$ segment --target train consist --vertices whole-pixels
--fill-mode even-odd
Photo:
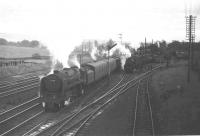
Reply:
[[[95,62],[89,63],[82,65],[80,69],[76,67],[66,68],[60,71],[54,71],[54,73],[42,78],[41,81],[40,85],[40,89],[41,99],[43,104],[46,111],[50,110],[54,110],[56,111],[63,107],[64,107],[66,101],[73,101],[78,97],[84,94],[84,88],[99,80],[104,77],[108,74],[108,60],[103,60]],[[120,68],[121,66],[120,59],[118,58],[110,58],[109,63],[110,68],[110,72],[112,72]]]

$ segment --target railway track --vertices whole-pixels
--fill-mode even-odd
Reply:
[[[134,116],[135,114],[133,129],[133,136],[138,136],[153,135],[153,136],[155,135],[154,130],[154,124],[153,120],[151,104],[149,94],[149,78],[148,78],[144,80],[140,80],[138,84],[137,91],[136,99],[135,112]]]
[[[124,93],[128,90],[136,85],[137,85],[138,81],[138,79],[134,79],[136,80],[129,81],[129,82],[124,84],[116,94],[103,104],[93,111],[87,116],[82,120],[70,128],[61,133],[55,135],[55,136],[60,135],[71,135],[75,136],[80,135],[85,135],[85,131],[86,132],[88,128],[87,128],[90,124],[90,120],[94,118],[101,112],[101,109],[103,112],[103,108],[109,105],[110,102],[114,100],[118,97]],[[145,77],[141,77],[139,78],[143,78]],[[52,136],[54,136],[53,134]]]
[[[80,135],[85,135],[84,131],[85,133],[87,130],[87,126],[91,125],[90,124],[89,121],[94,118],[96,118],[94,117],[100,113],[98,112],[101,112],[105,106],[109,105],[110,101],[114,100],[117,97],[122,94],[126,92],[126,91],[134,86],[139,83],[140,80],[144,78],[145,77],[141,77],[141,79],[136,81],[137,80],[133,80],[128,82],[124,85],[121,86],[123,86],[120,90],[120,91],[116,93],[113,97],[103,104],[93,111],[87,116],[81,120],[77,123],[70,127],[66,130],[64,130],[64,131],[57,134],[53,134],[50,136],[66,135],[71,135],[75,136]],[[156,67],[155,69],[157,69]],[[133,82],[134,81],[136,82]]]
[[[16,95],[16,94],[19,95],[19,94],[29,90],[35,89],[39,87],[39,82],[37,83],[33,83],[29,85],[17,88],[15,88],[11,90],[0,93],[0,99],[2,99],[6,97]]]
[[[80,135],[83,136],[87,135],[88,126],[92,125],[91,122],[94,117],[95,119],[95,116],[99,116],[98,115],[101,111],[104,106],[103,104],[100,108],[99,106],[99,109],[96,110],[92,113],[86,117],[78,123],[76,124],[72,127],[65,131],[65,133],[58,134],[61,135],[71,135],[76,136]],[[150,76],[148,74],[147,77],[143,78],[139,80],[134,83],[130,83],[133,84],[128,86],[128,83],[127,85],[123,90],[122,88],[122,92],[119,93],[115,96],[113,97],[117,97],[125,92],[129,89],[133,87],[134,86],[135,86],[140,83],[140,80],[143,80],[147,78],[148,77]],[[107,103],[105,103],[105,106],[107,106]],[[152,118],[152,113],[151,116]],[[114,99],[116,98],[112,98]],[[112,101],[111,99],[110,101]]]
[[[28,85],[34,83],[39,83],[39,78],[35,76],[30,78],[29,78],[19,81],[16,83],[10,83],[6,85],[2,86],[0,86],[0,93],[1,91],[0,96],[2,92],[5,92],[10,90],[14,88],[18,88],[19,87]]]
[[[20,74],[8,76],[2,78],[1,76],[0,81],[0,86],[11,85],[18,82],[22,81],[27,80],[30,78],[34,77],[38,77],[38,75],[47,74],[47,71],[50,69],[40,69],[42,70],[33,71],[26,74]]]
[[[34,79],[38,78],[38,76],[34,75],[31,75],[27,76],[19,78],[16,79],[11,81],[7,80],[1,81],[0,83],[0,87],[3,88],[3,87],[15,85],[15,84],[24,82]]]
[[[130,88],[134,86],[138,83],[138,81],[144,78],[148,75],[151,74],[151,71],[149,71],[131,80],[124,84],[117,87],[111,89],[106,93],[94,101],[87,105],[81,108],[76,112],[69,115],[53,124],[53,125],[40,132],[36,132],[38,136],[52,135],[50,136],[64,135],[68,135],[68,134],[72,135],[72,131],[74,136],[75,135],[79,133],[82,127],[83,126],[96,114],[97,114],[99,110],[108,105],[111,101],[115,99],[119,96],[125,92]],[[30,135],[36,131],[31,132],[25,135]],[[153,71],[159,68],[160,67],[157,67],[153,69]]]
[[[30,107],[34,105],[35,105],[35,104],[40,102],[40,98],[38,97],[36,97],[26,102],[19,105],[8,110],[1,113],[0,114],[0,122],[3,122],[9,118],[12,118],[10,117],[14,116],[20,112],[26,110],[28,106],[29,107]]]
[[[8,110],[9,109],[11,110],[16,107],[12,107],[15,106],[19,104],[24,105],[20,103],[22,103],[38,96],[39,95],[37,90],[39,89],[39,82],[38,78],[35,78],[25,82],[21,82],[12,86],[0,87],[0,94],[1,112],[4,110]],[[0,118],[0,119],[1,120],[3,118]],[[0,114],[1,117],[1,113]]]
[[[115,87],[119,86],[124,83],[128,81],[130,78],[130,76],[124,73],[123,72],[120,78],[120,80],[115,83],[116,82],[110,82],[110,87],[107,88],[108,82],[105,81],[105,82],[102,87],[95,91],[90,94],[93,94],[88,97],[92,98],[88,101],[88,100],[86,101],[84,101],[79,105],[83,107],[83,106],[87,105],[92,102],[94,101],[103,95],[109,90]]]
[[[52,119],[49,124],[46,124],[45,129],[40,130],[37,128],[40,128],[45,125],[44,122],[38,122],[40,123],[34,125],[34,127],[28,131],[22,136],[34,134],[37,135],[51,135],[53,136],[63,134],[69,132],[73,130],[78,131],[73,134],[79,134],[80,130],[82,130],[82,128],[95,114],[109,103],[127,90],[128,86],[132,86],[136,84],[138,79],[141,78],[150,72],[146,72],[148,73],[143,74],[137,78],[126,83],[122,84],[122,80],[116,85],[112,88],[106,93],[91,103],[83,106],[76,110],[72,112],[70,112],[61,119],[52,121]],[[42,109],[41,104],[37,103],[37,98],[34,98],[36,99],[31,101],[24,104],[23,104],[12,109],[3,113],[5,114],[7,112],[8,116],[1,120],[0,121],[0,127],[4,127],[3,128],[0,132],[0,136],[8,136],[18,129],[22,127],[28,122],[35,119],[36,118],[40,118],[42,114],[44,114]],[[20,119],[19,120],[21,121],[18,122],[22,122],[16,124],[16,120]],[[26,104],[30,107],[28,110],[26,105]],[[6,124],[10,124],[11,122],[11,125],[6,126],[5,128]],[[0,117],[2,117],[3,114],[0,114]],[[19,111],[16,113],[17,109]],[[20,120],[22,118],[24,120]],[[15,120],[14,122],[13,124],[13,120]],[[156,67],[155,70],[157,69]]]
[[[0,122],[0,129],[1,127],[0,132],[1,136],[9,135],[10,132],[16,129],[22,125],[26,122],[29,121],[39,115],[43,113],[42,107],[40,103],[37,103],[30,107],[20,112],[19,112],[16,114]],[[17,122],[22,122],[20,123]]]
[[[40,122],[46,119],[44,118],[48,116],[43,110],[42,103],[41,105],[40,97],[36,97],[26,102],[4,112],[0,114],[0,128],[1,128],[0,132],[0,136],[9,136],[13,135],[13,136],[17,133],[14,132],[18,132],[20,129],[22,130],[24,126],[31,124],[33,122],[38,122],[42,123]],[[19,135],[21,135],[20,133]]]
[[[0,136],[6,136],[11,135],[15,133],[15,131],[19,130],[26,124],[31,121],[31,122],[35,122],[32,120],[36,120],[43,117],[45,113],[41,110],[37,111],[37,106],[39,109],[41,105],[39,104],[40,100],[39,97],[37,97],[29,101],[15,107],[11,109],[0,114],[0,127],[6,126],[0,132]],[[38,124],[34,125],[32,128],[36,127],[42,123],[42,121],[38,121]],[[27,114],[30,114],[30,112],[35,112],[33,113],[35,114],[34,117],[32,113],[31,114],[30,117],[26,118]],[[16,123],[16,122],[22,122],[17,124]],[[45,115],[45,117],[47,116],[49,115]],[[15,121],[18,120],[19,118],[19,121]],[[28,107],[30,108],[27,108]],[[21,120],[22,119],[24,120]]]

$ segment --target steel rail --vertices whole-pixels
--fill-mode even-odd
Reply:
[[[10,81],[0,81],[0,86],[2,86],[10,84],[10,85],[15,84],[19,82],[23,82],[24,80],[35,79],[33,78],[37,78],[39,77],[35,75],[31,75],[26,77],[21,77],[21,78]]]
[[[136,94],[136,98],[135,103],[136,103],[135,106],[135,110],[134,114],[135,112],[134,117],[134,121],[133,132],[133,136],[134,136],[135,132],[136,125],[137,113],[138,97],[138,93],[140,82],[141,81],[139,81]]]
[[[3,90],[4,88],[4,90],[7,89],[11,88],[12,87],[17,87],[24,84],[31,83],[37,81],[39,81],[39,78],[37,77],[31,77],[33,78],[29,78],[19,81],[20,82],[11,83],[13,84],[9,83],[3,86],[0,86],[0,90]]]
[[[35,104],[32,106],[14,115],[6,119],[1,121],[0,124],[1,126],[1,124],[6,122],[7,121],[12,119],[18,116],[23,114],[25,112],[38,106],[40,106],[40,103],[36,103],[38,104]]]
[[[22,122],[8,131],[7,131],[0,135],[0,136],[4,136],[10,133],[15,130],[19,127],[20,127],[29,121],[37,117],[43,113],[45,112],[43,111],[41,111],[39,112],[30,118]]]
[[[11,114],[11,115],[16,114],[15,111],[20,109],[21,108],[25,107],[26,105],[29,106],[29,104],[36,102],[39,102],[40,98],[41,97],[37,97],[35,98],[34,98],[21,104],[14,107],[8,110],[1,113],[0,114],[0,122],[5,119],[5,116],[7,116]]]
[[[154,128],[153,119],[150,100],[148,89],[149,85],[148,86],[149,81],[148,83],[149,77],[152,75],[150,75],[146,78],[147,86],[146,84],[146,89],[145,89],[146,91],[144,92],[147,92],[147,100],[148,98],[147,104],[149,108],[148,113],[149,111],[150,117],[150,118],[151,119],[147,120],[151,122],[151,127],[152,135],[154,136]],[[138,84],[136,99],[135,109],[134,120],[133,132],[133,136],[137,135],[136,134],[136,130],[137,116],[139,114],[137,114],[139,110],[138,107],[139,100],[138,96],[139,98],[139,92],[141,80]],[[143,91],[145,90],[140,90]],[[142,99],[141,97],[140,99]]]
[[[25,74],[24,73],[20,74],[16,74],[8,76],[2,77],[1,76],[0,80],[3,79],[16,76],[24,76],[29,75],[36,72],[40,72],[45,71],[50,69],[48,68],[43,68],[45,69],[35,70],[31,71]]]
[[[39,83],[35,83],[22,87],[10,90],[11,91],[8,91],[0,93],[0,98],[6,97],[11,95],[19,93],[33,89],[39,87]]]
[[[152,127],[152,132],[153,136],[155,135],[154,124],[153,118],[153,114],[151,104],[149,92],[149,79],[147,79],[147,92],[148,102],[150,110],[151,119]]]

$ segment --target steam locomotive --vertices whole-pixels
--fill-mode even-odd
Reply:
[[[93,62],[82,65],[80,69],[76,67],[66,68],[60,71],[54,71],[54,73],[42,78],[40,84],[40,94],[43,105],[46,111],[52,110],[57,111],[64,106],[66,102],[70,102],[75,100],[78,97],[84,94],[84,89],[89,85],[99,80],[104,77],[108,74],[108,65],[109,63],[110,71],[111,73],[115,70],[120,69],[121,65],[120,59],[118,58],[110,58],[108,63],[108,60],[103,60],[95,62]]]
[[[150,63],[155,62],[153,58],[150,56],[149,55],[141,56],[137,55],[139,56],[132,56],[126,59],[125,66],[124,64],[124,69],[126,73],[133,73],[134,70],[142,69],[144,66]]]

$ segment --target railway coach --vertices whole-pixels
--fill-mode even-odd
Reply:
[[[80,69],[76,67],[66,68],[62,70],[58,71],[54,71],[54,73],[46,76],[41,79],[40,88],[40,90],[41,100],[45,109],[45,111],[54,110],[52,111],[57,111],[64,106],[66,102],[71,102],[75,100],[78,97],[84,94],[84,89],[88,86],[104,77],[108,74],[108,64],[110,67],[110,72],[112,72],[121,67],[120,62],[119,64],[120,59],[118,58],[110,58],[109,62],[109,64],[107,59],[90,63],[89,63],[82,65]]]

